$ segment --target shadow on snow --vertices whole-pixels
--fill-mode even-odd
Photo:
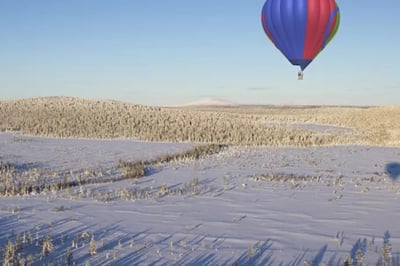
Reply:
[[[391,162],[391,163],[386,164],[385,169],[385,171],[388,175],[393,181],[397,181],[400,177],[400,163],[395,162]]]

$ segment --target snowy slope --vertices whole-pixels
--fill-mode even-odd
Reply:
[[[362,252],[365,265],[376,265],[381,253],[384,233],[389,230],[393,264],[399,263],[400,252],[400,213],[398,209],[400,202],[400,187],[396,175],[388,176],[387,169],[388,164],[400,162],[400,148],[353,146],[311,148],[259,148],[231,147],[220,153],[194,161],[176,162],[154,166],[152,174],[141,179],[136,183],[130,180],[86,186],[82,197],[71,196],[64,192],[43,194],[38,196],[0,197],[0,244],[4,245],[6,239],[28,230],[41,235],[52,234],[57,249],[42,262],[65,263],[65,250],[70,247],[75,235],[87,231],[95,236],[97,243],[97,255],[89,256],[88,240],[80,240],[78,247],[73,249],[74,260],[79,266],[88,261],[93,265],[236,265],[303,265],[305,260],[311,265],[342,265],[347,256],[355,258],[358,250]],[[105,164],[111,167],[120,158],[132,160],[153,157],[166,152],[172,152],[189,148],[191,144],[148,143],[131,141],[61,140],[42,138],[33,138],[29,141],[15,142],[10,134],[0,134],[0,161],[10,161],[21,164],[30,163],[53,170],[75,167],[97,166]],[[108,202],[99,201],[88,191],[105,190],[112,194],[123,189],[135,191],[159,191],[164,184],[171,192],[182,188],[183,194],[168,193],[163,196],[127,200],[118,198]]]

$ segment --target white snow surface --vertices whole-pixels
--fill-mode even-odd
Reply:
[[[390,232],[393,264],[400,263],[400,186],[396,176],[388,176],[387,164],[400,162],[400,148],[361,146],[334,146],[329,147],[294,148],[246,147],[230,147],[220,153],[196,160],[177,162],[153,166],[151,174],[140,179],[136,184],[129,180],[88,186],[91,190],[100,189],[114,190],[119,188],[142,189],[157,189],[165,183],[171,190],[188,183],[196,177],[203,192],[196,194],[170,195],[153,199],[129,200],[118,199],[108,202],[102,202],[90,197],[71,199],[64,193],[6,197],[0,197],[0,246],[16,233],[38,227],[41,235],[50,234],[55,239],[65,239],[62,245],[69,247],[73,239],[66,236],[86,231],[93,233],[97,242],[97,254],[90,257],[88,245],[73,249],[73,257],[76,265],[83,265],[88,261],[93,265],[237,265],[304,265],[305,260],[311,265],[342,265],[347,256],[355,257],[358,250],[363,252],[364,265],[376,265],[380,256],[384,232]],[[150,159],[162,154],[188,149],[195,145],[186,143],[154,143],[125,140],[65,140],[45,138],[25,137],[28,141],[14,141],[12,134],[0,134],[0,161],[31,165],[54,171],[72,168],[95,167],[111,168],[121,159],[129,160]],[[297,178],[289,180],[266,181],[261,176],[273,175],[278,176],[292,175]],[[47,259],[53,263],[65,259],[65,253],[54,253]],[[64,211],[54,211],[61,206],[65,207]]]
[[[81,139],[57,139],[37,137],[32,137],[8,133],[4,133],[0,135],[0,161],[25,165],[41,167],[49,169],[60,170],[78,169],[92,167],[101,167],[106,168],[117,164],[120,159],[127,161],[135,161],[153,159],[158,156],[179,152],[189,149],[196,145],[189,143],[183,143],[149,142],[125,140],[99,140]]]

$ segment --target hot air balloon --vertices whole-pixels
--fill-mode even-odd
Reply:
[[[335,35],[338,29],[340,20],[340,15],[338,6],[335,0],[267,0],[263,7],[261,17],[264,30],[268,37],[290,62],[291,64],[300,66],[299,79],[303,79],[303,72],[316,56],[322,51]]]

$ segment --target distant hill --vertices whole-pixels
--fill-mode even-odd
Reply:
[[[239,104],[233,103],[233,102],[221,99],[213,98],[203,98],[205,99],[200,99],[195,101],[184,104],[181,106],[239,106]]]

